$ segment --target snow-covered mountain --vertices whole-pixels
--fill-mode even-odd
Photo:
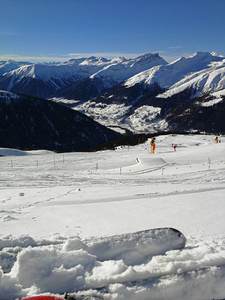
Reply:
[[[57,151],[81,151],[119,138],[121,135],[97,123],[90,118],[78,112],[56,103],[42,99],[24,95],[20,95],[10,92],[0,91],[0,146],[8,148],[33,149],[45,149]]]
[[[213,52],[197,52],[187,58],[183,57],[169,64],[157,54],[146,54],[133,59],[128,59],[120,57],[109,60],[99,57],[73,59],[67,62],[55,65],[41,65],[37,64],[24,66],[0,76],[0,88],[11,91],[48,98],[54,94],[54,100],[65,104],[84,113],[105,126],[135,133],[144,133],[165,130],[197,130],[211,132],[225,132],[224,125],[219,121],[224,104],[225,74],[225,57]],[[207,118],[212,121],[206,122]]]
[[[21,67],[10,72],[4,74],[0,79],[0,88],[9,91],[22,93],[40,97],[45,98],[49,97],[56,91],[72,83],[87,77],[101,68],[101,64],[94,58],[94,63],[92,58],[86,59],[71,60],[65,63],[60,64],[56,65],[48,65],[34,64]],[[108,62],[102,62],[102,64],[106,64]]]
[[[8,72],[9,72],[22,66],[32,64],[28,62],[19,62],[11,60],[7,60],[9,61],[0,61],[0,76],[5,73]]]
[[[198,52],[186,58],[182,57],[179,59],[169,64],[165,65],[161,65],[151,68],[132,77],[127,80],[124,84],[126,87],[130,87],[138,83],[142,83],[145,85],[150,85],[155,83],[159,84],[161,88],[168,88],[179,81],[185,78],[190,74],[196,73],[206,69],[210,69],[213,63],[222,62],[225,58],[222,56],[215,53],[202,52]]]
[[[141,71],[146,70],[154,66],[159,65],[165,65],[166,61],[157,54],[146,54],[133,59],[126,59],[122,57],[116,58],[112,60],[109,64],[105,66],[97,72],[93,74],[87,78],[58,91],[55,95],[57,97],[64,97],[68,99],[76,99],[82,101],[86,101],[92,98],[97,96],[101,91],[112,87],[120,83],[138,73]]]
[[[99,57],[100,58],[94,57],[77,59],[73,59],[65,63],[54,65],[43,65],[37,64],[25,66],[4,74],[0,79],[0,88],[9,91],[22,93],[45,98],[52,96],[57,91],[84,79],[90,79],[91,82],[95,78],[101,81],[101,88],[97,90],[99,92],[104,88],[109,87],[125,80],[134,75],[155,65],[167,63],[157,54],[148,54],[132,59],[119,58],[110,60]],[[82,85],[84,91],[87,89],[87,84]],[[63,92],[63,96],[67,97],[67,92]],[[76,95],[76,92],[72,97],[73,99]],[[79,85],[77,89],[80,89]],[[71,88],[73,89],[73,84]]]
[[[188,88],[188,89],[192,89],[195,93],[197,95],[214,92],[225,88],[225,57],[222,61],[216,62],[214,61],[210,63],[208,67],[203,69],[196,72],[191,73],[187,74],[184,78],[176,82],[175,84],[171,85],[169,89],[164,93],[157,97],[162,97],[166,98],[183,91]]]
[[[137,59],[129,60],[113,60],[114,63],[105,67],[101,70],[94,74],[90,76],[91,79],[96,78],[98,78],[105,82],[105,87],[108,88],[113,86],[140,72],[141,69],[147,70],[148,69],[158,65],[165,65],[166,61],[157,54],[148,54],[135,58]]]
[[[225,128],[219,120],[222,111],[225,85],[225,58],[217,54],[213,53],[198,52],[186,58],[182,58],[172,63],[165,65],[159,65],[137,74],[131,77],[120,84],[104,91],[96,97],[75,107],[76,108],[107,126],[118,126],[136,133],[142,133],[161,130],[206,130],[210,132],[210,126],[212,126],[212,130],[225,132]],[[185,116],[189,115],[188,124],[181,124],[182,119],[177,124],[178,110],[180,115]],[[215,119],[214,121],[206,123],[205,116],[214,115]],[[198,108],[195,112],[196,116],[192,110],[195,103]],[[191,122],[192,117],[196,119],[196,122]],[[199,112],[203,118],[198,117]],[[171,118],[166,118],[168,114]],[[202,111],[204,110],[206,115]]]

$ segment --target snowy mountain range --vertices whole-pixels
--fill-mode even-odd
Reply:
[[[2,75],[7,72],[9,72],[20,67],[25,65],[29,65],[31,63],[27,62],[18,62],[11,60],[7,60],[9,61],[0,61],[0,75]]]
[[[104,90],[96,97],[88,101],[79,104],[76,108],[103,124],[108,125],[115,126],[115,124],[121,128],[130,130],[136,133],[142,133],[167,130],[188,131],[194,130],[212,132],[225,132],[225,126],[222,121],[224,113],[225,83],[225,58],[215,53],[199,52],[189,57],[180,59],[172,63],[164,65],[159,65],[137,74],[110,89]]]
[[[11,60],[7,60],[9,61],[0,61],[0,76],[4,74],[5,73],[9,72],[26,65],[32,65],[32,63],[28,62],[19,62]],[[60,63],[54,62],[44,62],[43,65],[56,65]]]
[[[55,65],[46,65],[34,64],[26,65],[6,73],[1,76],[0,81],[0,89],[1,89],[13,92],[18,92],[44,98],[48,98],[54,95],[58,91],[70,85],[78,82],[84,79],[90,78],[91,79],[98,78],[102,83],[102,88],[110,87],[132,76],[153,66],[167,63],[157,54],[148,54],[132,59],[118,58],[110,60],[100,57],[94,57],[77,59],[73,59],[61,64]],[[98,89],[99,93],[102,89]]]
[[[43,65],[35,64],[25,65],[5,73],[0,78],[0,89],[27,94],[53,100],[64,104],[84,113],[96,121],[107,127],[111,127],[122,132],[143,133],[171,130],[182,131],[205,131],[211,133],[225,133],[225,125],[222,121],[224,116],[225,80],[225,57],[213,52],[198,52],[188,57],[183,57],[171,63],[167,62],[157,54],[146,54],[133,59],[128,59],[121,57],[110,60],[99,57],[73,59],[65,63],[53,65]]]

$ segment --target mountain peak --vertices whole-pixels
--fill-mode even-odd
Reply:
[[[161,58],[158,53],[146,53],[142,55],[138,57],[137,56],[137,60],[146,60],[144,61],[151,59],[151,60],[156,59],[161,59]]]
[[[101,65],[105,64],[109,62],[110,61],[105,58],[101,57],[90,56],[92,57],[90,57],[85,59],[79,64],[82,65]]]
[[[69,61],[59,64],[62,65],[75,65],[75,66],[80,64],[81,63],[86,59],[84,58],[72,58],[74,59],[70,59]]]
[[[127,59],[123,57],[119,56],[120,57],[116,57],[111,60],[111,63],[122,63],[126,61],[127,61]]]
[[[149,65],[149,68],[156,65],[155,63],[157,60],[157,65],[164,65],[168,63],[161,57],[160,57],[158,53],[146,53],[136,58],[134,63],[132,64],[132,68],[135,65],[146,64],[144,65]]]
[[[211,52],[212,57],[213,56],[222,57],[224,58],[224,56],[219,54],[216,52]]]
[[[22,66],[32,64],[28,62],[18,62],[10,59],[10,60],[3,62],[0,64],[0,75],[2,75],[7,72],[9,72],[21,67]]]
[[[206,52],[198,51],[200,52],[195,52],[195,53],[187,57],[188,58],[202,58],[200,59],[205,58],[214,57],[223,58],[223,56],[218,54],[219,53],[213,52]]]

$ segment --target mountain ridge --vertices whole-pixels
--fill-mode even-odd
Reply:
[[[110,69],[114,74],[114,78],[110,79],[116,84],[128,78],[135,73],[149,67],[148,62],[152,64],[157,64],[157,60],[161,63],[165,61],[156,54],[148,54],[137,57],[136,59],[116,59],[108,60],[101,57],[100,58],[92,56],[88,58],[72,59],[67,62],[56,65],[33,64],[22,66],[7,73],[4,73],[0,78],[0,88],[8,91],[25,93],[23,86],[26,85],[32,96],[40,96],[44,98],[48,98],[54,94],[57,91],[69,85],[92,76],[100,71],[104,73]],[[35,80],[41,82],[41,89],[40,90],[36,84]],[[115,80],[115,75],[121,77],[116,79]],[[121,70],[123,69],[123,75],[121,75]],[[35,89],[31,87],[36,85]],[[47,90],[49,86],[50,90]]]

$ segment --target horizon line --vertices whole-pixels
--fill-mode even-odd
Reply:
[[[110,52],[82,53],[73,53],[58,55],[60,54],[29,56],[29,55],[7,54],[0,54],[0,61],[7,61],[11,60],[19,62],[19,61],[35,63],[49,63],[58,62],[60,63],[65,62],[72,59],[87,58],[92,57],[90,56],[101,57],[108,59],[111,59],[119,57],[123,57],[129,59],[136,58],[139,56],[146,54],[158,54],[163,58],[169,63],[185,55],[186,56],[190,55],[190,53],[186,53],[182,55],[170,55],[166,54],[164,55],[165,51],[151,51],[153,52],[133,53]]]
[[[149,54],[158,54],[169,63],[173,62],[182,57],[187,57],[191,55],[193,55],[193,53],[182,53],[172,54],[168,53],[165,51],[151,51],[153,52],[135,53],[110,52],[80,53],[71,53],[65,54],[39,55],[35,56],[12,54],[0,54],[0,61],[8,61],[10,60],[18,62],[42,63],[61,63],[66,62],[72,59],[87,58],[91,57],[92,56],[96,57],[100,57],[108,59],[112,59],[120,57],[123,57],[129,59],[136,58],[142,55]],[[209,52],[207,51],[198,51],[201,52]]]

